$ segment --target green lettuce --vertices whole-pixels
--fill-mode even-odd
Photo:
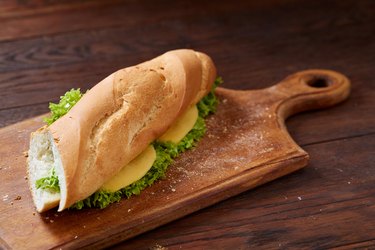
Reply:
[[[49,125],[50,125],[58,119],[64,115],[80,100],[83,95],[80,90],[79,88],[77,89],[72,89],[64,94],[64,96],[60,96],[60,100],[59,103],[55,104],[56,103],[50,103],[49,106],[51,113],[50,117],[44,118],[44,122],[45,122]]]
[[[36,182],[36,188],[39,189],[39,188],[43,189],[47,189],[53,192],[60,192],[59,181],[55,171],[55,169],[53,166],[50,171],[49,176],[39,179]]]
[[[141,191],[150,186],[156,181],[164,177],[168,168],[176,157],[187,150],[195,146],[198,141],[204,136],[206,129],[205,119],[208,115],[216,112],[216,107],[218,103],[218,100],[215,94],[216,87],[224,81],[219,76],[215,81],[210,92],[204,97],[201,100],[197,105],[199,113],[198,118],[192,130],[177,144],[170,142],[165,142],[155,141],[152,145],[154,146],[156,153],[156,158],[151,168],[144,177],[128,186],[115,192],[111,192],[104,190],[99,190],[85,199],[77,202],[70,207],[74,209],[81,209],[86,207],[91,208],[106,208],[109,204],[120,201],[123,196],[129,198],[133,195],[139,195]]]
[[[208,115],[216,112],[216,108],[218,103],[218,100],[215,94],[215,90],[217,87],[219,85],[223,83],[223,81],[221,77],[217,77],[215,80],[213,85],[209,93],[203,98],[201,100],[197,105],[199,111],[199,115],[204,118]]]

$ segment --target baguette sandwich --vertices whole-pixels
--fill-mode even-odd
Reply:
[[[217,100],[213,92],[216,80],[216,70],[211,58],[202,53],[191,50],[183,49],[168,52],[147,62],[119,70],[104,79],[84,94],[74,89],[66,93],[58,104],[49,104],[53,115],[45,120],[50,123],[31,134],[27,165],[28,179],[33,200],[37,211],[42,212],[58,206],[58,211],[73,207],[80,209],[85,206],[102,208],[124,196],[128,197],[139,192],[164,175],[166,168],[177,155],[193,146],[203,135],[205,131],[204,117],[215,110]]]

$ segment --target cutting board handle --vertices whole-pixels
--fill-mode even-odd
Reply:
[[[332,106],[344,100],[349,96],[350,90],[350,82],[347,77],[337,72],[329,70],[313,69],[298,72],[289,76],[276,85],[273,86],[267,89],[271,94],[274,93],[281,94],[281,100],[277,106],[277,112],[280,117],[285,119],[289,116],[299,112],[314,109],[319,109]]]

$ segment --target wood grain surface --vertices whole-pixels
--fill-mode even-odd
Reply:
[[[311,156],[308,167],[291,175],[227,200],[121,244],[117,249],[146,249],[162,246],[172,249],[187,248],[209,249],[286,248],[375,248],[375,192],[374,150],[375,146],[375,87],[373,77],[375,57],[375,4],[372,0],[322,1],[273,0],[259,1],[188,1],[141,1],[3,0],[0,6],[0,100],[0,126],[4,127],[47,112],[48,101],[55,101],[68,89],[74,87],[89,88],[115,69],[134,64],[175,48],[192,48],[206,52],[212,56],[225,83],[224,87],[238,89],[255,89],[267,87],[294,72],[309,68],[326,68],[342,72],[352,80],[352,93],[348,101],[331,109],[302,114],[287,120],[287,127],[292,136]]]

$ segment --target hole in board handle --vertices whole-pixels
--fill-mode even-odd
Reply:
[[[313,76],[306,80],[306,84],[311,87],[318,88],[322,88],[329,87],[332,83],[331,79],[325,76]]]

